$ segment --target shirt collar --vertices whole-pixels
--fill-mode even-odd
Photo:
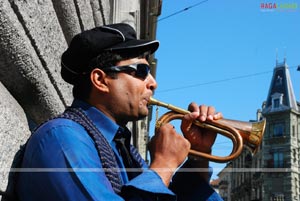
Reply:
[[[119,125],[118,125],[109,118],[102,112],[100,110],[93,106],[83,101],[76,99],[75,99],[72,104],[72,107],[78,107],[82,108],[87,116],[92,120],[95,125],[100,131],[103,135],[108,141],[110,143],[111,143],[113,139],[119,128]]]

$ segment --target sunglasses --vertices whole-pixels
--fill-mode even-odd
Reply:
[[[129,73],[135,77],[140,79],[145,80],[149,73],[150,73],[150,69],[149,65],[140,63],[141,64],[132,64],[124,66],[114,66],[101,69],[105,72],[122,72]],[[134,74],[131,73],[134,72]]]

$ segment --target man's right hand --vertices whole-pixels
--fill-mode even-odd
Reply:
[[[162,179],[166,186],[168,186],[173,175],[176,169],[183,163],[187,156],[191,146],[190,142],[181,135],[177,133],[173,126],[169,123],[164,125],[157,129],[155,135],[151,140],[149,144],[149,148],[151,157],[151,161],[150,168],[158,173]]]

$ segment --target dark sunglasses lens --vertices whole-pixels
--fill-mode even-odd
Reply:
[[[150,70],[149,66],[146,64],[138,64],[137,67],[136,71],[136,75],[134,76],[145,79],[148,75]]]

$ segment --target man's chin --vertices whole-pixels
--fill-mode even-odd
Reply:
[[[138,119],[140,119],[138,120],[143,119],[148,116],[149,112],[147,108],[147,111],[144,111],[140,113]]]
[[[139,119],[142,119],[147,117],[148,115],[148,113],[144,114],[143,114],[139,116]]]

